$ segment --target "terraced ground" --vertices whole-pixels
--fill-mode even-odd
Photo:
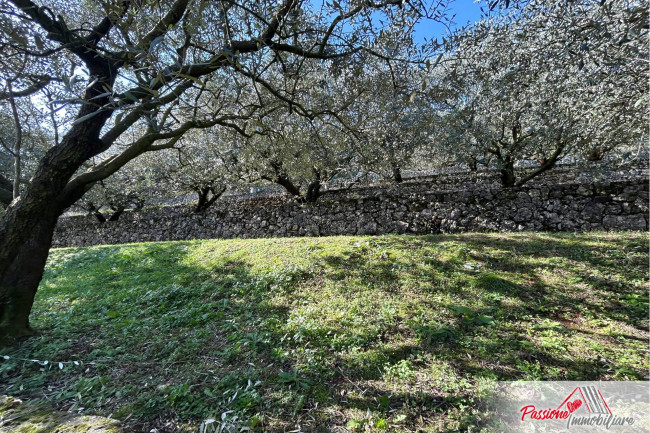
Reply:
[[[648,380],[648,233],[514,234],[473,234],[411,237],[401,236],[165,242],[53,250],[34,308],[33,324],[41,334],[15,347],[0,349],[0,393],[21,399],[28,408],[42,405],[81,416],[94,415],[119,419],[127,431],[194,432],[204,420],[203,430],[239,431],[243,426],[255,431],[490,431],[485,400],[498,380]],[[0,430],[21,427],[28,431],[53,431],[57,421],[34,420],[29,430],[29,410],[12,421],[6,404],[0,406]]]

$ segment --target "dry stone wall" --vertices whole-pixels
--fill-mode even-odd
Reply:
[[[369,187],[337,193],[330,192],[315,204],[299,204],[286,198],[255,199],[223,201],[202,214],[194,214],[188,206],[165,207],[123,214],[119,221],[100,223],[90,216],[61,217],[55,234],[54,246],[81,246],[149,241],[219,238],[237,238],[348,235],[397,233],[414,234],[497,231],[578,231],[601,230],[648,230],[648,177],[644,176],[624,177],[617,180],[530,185],[516,188],[482,187],[451,189],[425,183],[416,188],[413,184],[384,187]]]

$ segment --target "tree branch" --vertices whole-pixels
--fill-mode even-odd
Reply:
[[[14,98],[29,96],[41,90],[47,86],[53,79],[53,77],[47,76],[39,76],[37,81],[30,86],[22,90],[13,92],[0,92],[0,100],[4,100]]]

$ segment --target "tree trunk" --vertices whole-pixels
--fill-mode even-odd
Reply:
[[[10,342],[33,333],[29,324],[29,316],[37,289],[42,277],[52,240],[57,217],[48,217],[36,222],[32,235],[28,241],[22,245],[18,254],[5,274],[0,285],[0,341]]]
[[[316,202],[320,196],[320,192],[321,184],[320,180],[316,180],[311,182],[308,186],[307,193],[305,198],[307,202]]]
[[[201,188],[195,191],[198,195],[198,201],[196,206],[194,210],[195,213],[199,213],[205,210],[205,204],[207,203],[207,199],[209,191],[209,188]]]
[[[121,214],[125,211],[125,207],[123,206],[119,206],[111,209],[114,211],[109,218],[108,221],[118,221]]]
[[[87,210],[94,215],[99,222],[102,223],[106,222],[106,220],[105,216],[101,213],[100,209],[96,207],[93,203],[89,203],[87,207]]]
[[[276,183],[284,187],[288,193],[289,192],[292,196],[300,197],[300,191],[298,187],[296,187],[286,175],[279,175],[276,179]]]
[[[209,208],[217,200],[224,194],[227,188],[225,186],[216,191],[214,187],[206,187],[196,191],[199,196],[199,200],[194,210],[195,213],[199,213],[203,212]],[[210,192],[213,196],[208,199]]]
[[[111,144],[99,139],[101,131],[112,112],[108,110],[98,112],[96,107],[110,102],[107,97],[100,97],[92,104],[83,104],[77,115],[77,119],[92,116],[85,120],[74,124],[63,138],[60,144],[49,149],[41,160],[27,186],[21,192],[21,198],[12,202],[0,222],[0,279],[4,278],[12,264],[27,242],[34,237],[35,224],[44,218],[53,216],[56,220],[62,211],[57,203],[69,180],[84,162],[106,150]],[[114,79],[113,71],[98,71],[93,67],[90,72],[100,78],[84,92],[87,100],[105,92],[105,86],[112,87]],[[5,295],[0,291],[0,297]]]
[[[93,184],[87,184],[60,195],[46,206],[42,207],[41,212],[30,215],[30,219],[23,223],[31,227],[30,237],[19,247],[18,251],[0,279],[0,345],[14,342],[19,339],[34,334],[29,324],[29,316],[37,290],[43,275],[58,218],[64,210],[79,200],[90,188]]]
[[[398,184],[403,182],[403,178],[402,176],[400,167],[396,166],[395,165],[392,169],[393,178],[396,183],[398,183]]]
[[[0,221],[0,339],[11,340],[30,334],[28,318],[36,291],[43,273],[56,222],[63,210],[83,195],[87,189],[80,188],[79,194],[70,202],[61,195],[71,177],[85,161],[105,150],[109,145],[99,140],[99,133],[111,113],[107,111],[98,114],[88,120],[75,124],[66,135],[60,144],[50,149],[42,159],[26,188],[21,193],[19,200],[15,200],[8,206],[5,214]],[[80,110],[78,118],[91,113],[95,104],[84,104]],[[107,102],[100,99],[97,104]],[[90,97],[94,96],[96,92],[91,92]],[[102,81],[98,83],[101,89]]]
[[[502,187],[511,187],[515,185],[516,179],[514,171],[514,165],[513,161],[508,159],[509,160],[502,161],[502,166],[500,170],[500,176]]]
[[[530,180],[549,170],[553,168],[565,149],[566,144],[562,142],[556,144],[556,149],[552,155],[548,158],[543,159],[541,164],[539,168],[530,173],[516,183],[517,186],[521,186]]]
[[[93,213],[93,214],[100,223],[104,223],[107,221],[104,215],[98,210],[94,210]]]

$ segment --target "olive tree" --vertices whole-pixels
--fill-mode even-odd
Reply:
[[[149,162],[149,168],[152,172],[151,180],[158,192],[158,196],[167,199],[174,199],[191,195],[196,195],[197,200],[194,205],[193,211],[197,213],[203,212],[211,206],[229,189],[236,189],[244,185],[239,182],[237,166],[237,142],[240,135],[213,129],[192,131],[184,136],[173,149],[156,153]]]
[[[144,166],[136,160],[129,163],[114,175],[98,182],[75,204],[74,208],[80,209],[95,217],[101,223],[108,221],[117,221],[126,209],[141,210],[151,198],[160,197],[159,183],[154,180],[150,173],[156,169],[148,164]]]
[[[308,119],[288,113],[284,108],[257,121],[258,134],[247,140],[236,157],[236,166],[242,180],[252,184],[267,182],[281,186],[290,195],[300,202],[316,202],[321,195],[323,187],[336,176],[355,170],[355,153],[351,147],[350,132],[343,124],[326,116],[316,119]]]
[[[416,162],[415,157],[431,135],[432,118],[434,114],[431,99],[426,91],[426,76],[427,66],[431,69],[430,59],[435,53],[436,45],[431,45],[426,51],[427,63],[407,62],[396,64],[387,61],[382,57],[368,58],[364,63],[363,72],[366,79],[358,84],[357,95],[351,109],[346,112],[351,129],[354,133],[349,136],[357,143],[354,147],[362,170],[376,173],[397,183],[403,181],[402,170],[412,168]],[[381,35],[384,41],[386,55],[415,50],[408,36],[385,32]],[[409,57],[416,58],[421,57],[414,52]]]
[[[647,43],[647,10],[634,2],[613,1],[600,3],[585,1],[556,3],[541,0],[520,3],[521,11],[482,21],[471,28],[461,32],[453,39],[453,49],[442,64],[445,72],[436,71],[440,79],[436,85],[448,99],[442,99],[447,107],[439,119],[441,126],[449,131],[442,144],[466,158],[484,161],[487,154],[499,170],[503,186],[521,185],[553,167],[560,158],[570,154],[589,153],[596,158],[617,146],[628,145],[638,141],[645,128],[642,111],[646,104],[644,82],[647,78],[647,55],[643,48]],[[534,167],[518,179],[515,169],[516,162],[526,160]]]

